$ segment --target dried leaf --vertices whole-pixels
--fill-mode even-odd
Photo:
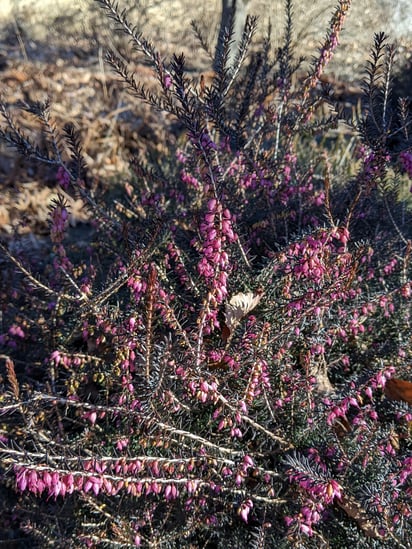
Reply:
[[[6,365],[7,377],[12,390],[13,395],[16,400],[18,400],[20,391],[19,390],[19,384],[16,375],[13,362],[8,356],[6,359]]]
[[[375,539],[384,539],[385,536],[381,533],[378,525],[371,519],[358,501],[353,497],[349,495],[342,495],[341,500],[335,499],[340,508],[350,517],[355,520],[359,527],[364,533],[368,537]]]
[[[260,301],[262,296],[262,292],[255,294],[252,292],[245,293],[241,292],[232,296],[226,305],[225,316],[225,324],[231,333],[234,329],[245,316],[257,306]]]
[[[412,405],[412,382],[395,378],[391,378],[393,379],[388,380],[385,386],[385,396],[391,400],[402,401]]]

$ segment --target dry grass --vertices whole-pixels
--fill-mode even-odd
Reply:
[[[7,24],[11,30],[21,29],[21,47],[24,48],[24,40],[33,39],[39,43],[58,45],[63,40],[77,42],[80,36],[94,37],[99,35],[103,43],[110,38],[107,25],[93,0],[3,0],[3,24]],[[208,2],[193,2],[189,0],[120,0],[120,4],[128,9],[131,17],[156,43],[161,45],[165,56],[177,47],[191,53],[191,62],[195,65],[205,62],[196,47],[190,29],[190,20],[195,19],[204,24],[213,43],[219,18],[220,0],[212,0]],[[388,0],[355,0],[342,37],[342,46],[333,65],[333,70],[348,78],[358,75],[369,50],[374,33],[384,30],[406,47],[411,45],[412,14],[409,8],[409,0],[399,0],[395,3]],[[296,42],[300,54],[308,55],[316,50],[335,4],[336,0],[307,0],[294,3]],[[284,0],[250,0],[249,12],[260,16],[262,33],[270,18],[274,34],[274,43],[281,36],[283,25]]]
[[[158,113],[154,113],[141,103],[131,105],[131,99],[104,65],[104,50],[108,45],[121,51],[127,44],[114,38],[102,13],[92,0],[2,0],[3,11],[0,25],[6,38],[0,44],[0,52],[7,65],[2,72],[1,92],[10,106],[22,99],[42,99],[51,95],[53,114],[60,128],[67,122],[73,122],[82,133],[85,154],[90,171],[97,181],[111,179],[117,174],[126,173],[130,155],[148,145],[156,147],[155,136],[165,132],[168,121]],[[193,75],[210,67],[210,60],[197,46],[190,27],[190,20],[195,19],[203,25],[211,43],[215,41],[219,19],[220,0],[200,3],[187,0],[119,0],[130,12],[130,19],[139,24],[146,36],[152,39],[166,58],[174,52],[184,52]],[[54,194],[54,175],[21,163],[13,152],[2,148],[0,152],[0,232],[11,234],[16,227],[16,220],[26,213],[27,225],[18,232],[37,231],[44,225],[45,206]],[[374,32],[387,27],[389,16],[384,17],[384,0],[363,0],[354,2],[336,58],[328,72],[339,79],[356,80],[360,75],[369,51]],[[295,2],[295,28],[297,52],[309,58],[317,51],[336,0]],[[258,14],[261,20],[259,41],[270,18],[273,28],[273,41],[275,45],[281,37],[284,17],[283,0],[250,0],[250,13]],[[154,82],[151,71],[143,65],[138,65],[138,77],[148,85]],[[27,120],[27,131],[35,135],[36,128]]]

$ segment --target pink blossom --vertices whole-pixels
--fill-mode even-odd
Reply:
[[[253,507],[253,503],[252,500],[248,499],[242,503],[238,511],[239,516],[241,517],[243,521],[247,523],[250,512]]]
[[[167,501],[169,501],[177,498],[178,494],[178,491],[175,485],[174,484],[170,484],[168,485],[167,485],[164,492],[164,496]]]
[[[70,178],[70,173],[62,166],[61,165],[58,169],[56,176],[56,179],[60,186],[65,190],[67,190],[70,184],[71,176]]]
[[[9,329],[8,332],[11,336],[15,336],[20,338],[23,339],[25,338],[25,334],[22,328],[16,324],[12,324]]]
[[[373,392],[371,387],[369,386],[365,388],[365,393],[368,398],[371,399],[373,398]]]
[[[93,425],[96,423],[97,417],[97,412],[93,411],[87,411],[89,412],[85,412],[82,417],[85,419],[89,420],[92,425]]]
[[[171,88],[172,84],[172,80],[170,75],[169,74],[165,74],[163,80],[163,84],[166,89],[167,89]]]

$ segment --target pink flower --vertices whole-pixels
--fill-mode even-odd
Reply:
[[[253,467],[254,463],[253,459],[248,455],[245,455],[243,459],[243,464],[246,468],[249,467]]]
[[[327,496],[328,501],[333,501],[335,498],[340,500],[342,496],[342,488],[337,481],[331,479],[328,483],[326,488]]]
[[[165,74],[163,80],[164,87],[169,90],[172,85],[172,80],[170,75],[169,74]]]
[[[94,411],[90,412],[85,412],[82,417],[85,419],[89,420],[92,425],[93,425],[96,423],[97,417],[97,413]]]
[[[17,487],[20,491],[24,491],[27,487],[27,482],[28,484],[27,477],[27,469],[23,468],[19,468],[16,477],[16,483]]]
[[[175,499],[178,495],[178,491],[175,485],[174,484],[170,484],[168,485],[167,485],[164,492],[164,496],[167,501],[169,501]]]
[[[304,523],[302,523],[299,525],[301,532],[310,537],[313,535],[313,529],[308,525]]]
[[[253,501],[249,499],[244,502],[243,502],[238,510],[238,513],[242,520],[247,523],[250,512],[253,507]]]
[[[370,399],[374,398],[373,397],[373,392],[371,387],[366,387],[365,392],[366,396]]]
[[[62,166],[61,165],[58,169],[56,176],[56,179],[60,186],[65,190],[67,190],[70,184],[70,175],[68,171]]]
[[[24,339],[25,335],[25,334],[22,328],[19,326],[15,324],[11,325],[8,331],[8,333],[12,336],[14,336]]]

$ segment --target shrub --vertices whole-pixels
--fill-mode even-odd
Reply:
[[[292,4],[287,0],[284,42],[273,56],[270,36],[247,57],[258,20],[248,16],[235,64],[228,66],[231,32],[228,27],[211,83],[194,84],[186,74],[184,56],[174,55],[168,64],[110,0],[97,0],[110,19],[130,38],[132,49],[151,63],[158,82],[158,92],[146,90],[128,66],[110,52],[106,59],[135,97],[176,117],[183,131],[168,141],[166,154],[133,159],[121,206],[93,191],[78,136],[70,125],[61,134],[51,121],[49,102],[21,105],[42,123],[44,148],[25,136],[3,103],[4,126],[0,137],[29,159],[55,167],[62,194],[50,206],[50,257],[31,263],[0,246],[10,266],[4,270],[2,356],[6,364],[1,409],[3,425],[1,448],[4,490],[16,489],[15,517],[35,544],[57,547],[348,547],[409,547],[411,540],[411,384],[410,380],[411,222],[408,205],[398,197],[411,172],[410,118],[403,102],[399,110],[391,101],[391,77],[394,51],[383,34],[376,36],[364,86],[364,107],[358,119],[350,120],[334,107],[332,92],[321,86],[321,76],[336,47],[350,2],[339,1],[325,39],[308,75],[302,77],[293,49]],[[84,248],[71,244],[67,194],[82,198],[94,225],[94,240]],[[199,41],[208,48],[196,24]]]

